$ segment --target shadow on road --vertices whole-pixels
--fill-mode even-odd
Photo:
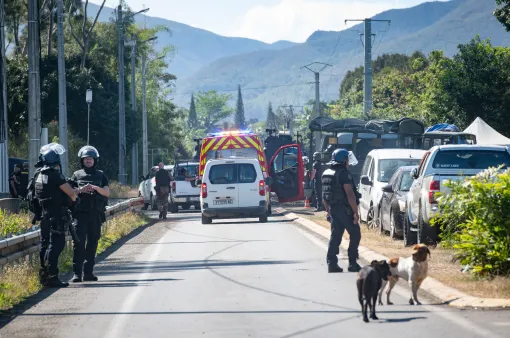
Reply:
[[[164,245],[183,244],[198,244],[219,243],[229,243],[242,242],[246,242],[248,241],[240,240],[227,240],[221,241],[217,240],[219,241],[183,241],[171,242],[151,243],[142,242],[132,243],[127,243],[124,245]],[[248,242],[266,242],[266,240],[252,240]]]
[[[275,260],[236,261],[214,260],[205,262],[202,260],[193,260],[191,261],[173,261],[151,262],[138,262],[134,263],[126,262],[125,264],[119,263],[114,266],[98,266],[96,270],[99,274],[109,275],[128,274],[133,274],[142,273],[149,270],[153,273],[189,270],[213,269],[231,267],[256,266],[270,265],[293,264],[303,263],[301,261]]]
[[[386,319],[379,319],[384,323],[397,323],[410,322],[414,320],[425,319],[427,319],[427,317],[407,317],[409,318],[404,318]],[[415,313],[414,311],[413,313]]]
[[[262,224],[281,223],[288,223],[293,222],[293,220],[287,219],[278,220],[274,220],[270,219],[265,223],[261,223],[258,221],[230,221],[227,219],[223,220],[214,220],[214,221],[212,225],[235,225],[233,224],[240,225],[244,225],[259,224],[264,225]]]

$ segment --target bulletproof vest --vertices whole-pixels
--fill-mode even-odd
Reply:
[[[78,205],[77,210],[79,212],[88,212],[93,211],[100,212],[104,212],[107,203],[107,199],[95,191],[90,193],[80,193],[79,196],[81,201]],[[74,177],[77,184],[80,188],[88,184],[94,185],[102,188],[102,184],[104,173],[100,170],[95,169],[93,170],[88,170],[82,169],[74,172]]]
[[[314,161],[313,166],[314,168],[318,162],[320,164],[319,167],[319,168],[316,173],[315,178],[314,180],[318,183],[321,182],[322,173],[323,169],[322,165],[320,161]]]
[[[24,171],[20,173],[19,179],[20,183],[18,192],[20,197],[25,198],[26,198],[27,193],[27,189],[29,180],[29,175],[28,171]]]
[[[322,176],[323,193],[324,197],[329,204],[344,204],[348,206],[349,204],[343,185],[339,183],[339,178],[340,174],[347,172],[348,174],[348,170],[344,168],[332,168],[326,170]],[[356,186],[353,179],[351,179],[353,190],[355,194],[357,204],[359,204],[359,198],[361,197],[357,190]]]
[[[40,173],[42,169],[43,168],[38,168],[35,173],[33,178],[31,178],[28,184],[27,199],[29,207],[29,210],[37,216],[41,217],[40,216],[42,212],[41,206],[39,200],[36,196],[35,185],[37,178]]]
[[[47,174],[51,171],[56,171],[60,176],[60,172],[57,170],[52,168],[48,168],[40,171],[35,180],[35,195],[37,199],[38,199],[43,211],[50,212],[58,210],[68,205],[67,195],[63,192],[55,182],[51,182],[52,178]]]

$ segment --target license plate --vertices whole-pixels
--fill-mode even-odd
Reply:
[[[199,198],[197,197],[193,197],[189,199],[192,201],[199,201]]]
[[[220,200],[215,200],[213,201],[213,205],[224,205],[233,204],[233,200],[231,199],[224,199]]]

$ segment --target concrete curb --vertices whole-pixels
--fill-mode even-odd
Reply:
[[[487,309],[510,308],[510,299],[498,299],[474,297],[446,285],[431,277],[427,277],[422,284],[420,289],[438,299],[442,302],[450,306],[457,308],[478,308]],[[300,224],[309,230],[317,234],[326,239],[330,238],[330,231],[327,229],[312,221],[304,218],[281,207],[275,209],[276,212],[281,213],[287,218],[292,220]],[[359,246],[359,257],[369,262],[373,260],[386,260],[390,259],[366,247]],[[340,246],[346,251],[349,244],[349,240],[344,238]]]

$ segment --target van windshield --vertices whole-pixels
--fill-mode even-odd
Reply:
[[[378,174],[377,181],[388,183],[391,178],[398,168],[405,166],[416,166],[420,164],[421,159],[385,159],[379,161],[379,170]]]
[[[254,183],[257,178],[257,172],[253,164],[249,163],[242,163],[238,164],[221,164],[213,165],[210,170],[209,175],[209,180],[211,184],[222,184],[245,183]]]
[[[253,158],[258,159],[258,153],[256,148],[241,148],[239,149],[233,149],[213,150],[209,150],[206,154],[206,160],[208,161],[212,159],[227,159],[233,157],[249,158]]]
[[[433,168],[454,169],[487,169],[490,167],[497,167],[501,165],[505,165],[503,167],[505,170],[510,163],[510,155],[507,151],[483,150],[449,150],[447,151],[441,151],[436,154],[432,166]]]

